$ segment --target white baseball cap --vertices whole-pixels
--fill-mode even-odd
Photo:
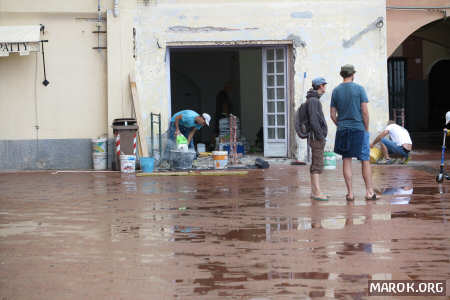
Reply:
[[[449,110],[446,114],[446,125],[450,123],[450,112]]]
[[[211,118],[211,116],[209,114],[205,113],[203,113],[202,116],[204,119],[207,125],[209,126]]]

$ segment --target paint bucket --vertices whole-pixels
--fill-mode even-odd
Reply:
[[[202,152],[206,152],[206,145],[202,143],[198,143],[197,146],[197,152],[202,153]]]
[[[154,158],[152,157],[142,157],[140,160],[141,168],[144,173],[152,173],[154,169]]]
[[[91,138],[92,146],[92,152],[95,153],[106,153],[107,138],[93,138],[92,140]]]
[[[375,163],[380,159],[381,159],[383,155],[381,150],[378,148],[374,147],[370,149],[370,161],[371,163]]]
[[[213,155],[214,164],[214,168],[217,169],[223,169],[227,166],[228,160],[228,152],[226,151],[213,151],[212,155]]]
[[[136,160],[136,156],[134,155],[120,155],[120,159],[121,171],[123,173],[133,173],[135,172]]]
[[[93,154],[92,152],[93,166],[94,170],[106,170],[107,168],[107,153],[102,153],[94,152]]]
[[[324,169],[330,170],[335,169],[336,169],[336,154],[333,152],[324,152]]]

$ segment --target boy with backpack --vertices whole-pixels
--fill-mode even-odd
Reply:
[[[323,112],[320,97],[325,93],[327,81],[321,77],[313,79],[312,83],[312,87],[308,92],[306,98],[306,102],[301,105],[297,112],[295,120],[295,128],[297,133],[300,138],[304,139],[306,138],[311,149],[312,157],[312,161],[310,169],[311,183],[311,198],[320,201],[327,201],[328,197],[323,194],[320,188],[319,179],[319,175],[322,173],[324,165],[324,150],[328,128]]]

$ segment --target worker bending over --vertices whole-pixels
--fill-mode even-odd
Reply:
[[[182,134],[187,138],[188,142],[189,148],[194,148],[193,137],[196,131],[200,129],[205,125],[209,126],[211,118],[209,114],[205,113],[201,115],[192,110],[182,110],[172,116],[170,123],[168,137],[175,145],[176,141],[176,137],[180,134]]]
[[[380,142],[381,147],[384,157],[385,158],[377,163],[384,164],[390,164],[394,163],[390,156],[391,154],[402,157],[400,163],[405,164],[409,161],[409,154],[412,149],[412,141],[410,137],[409,133],[404,127],[397,125],[394,121],[390,120],[385,130],[380,133],[370,145],[371,149],[375,145]],[[390,139],[386,138],[387,135],[389,135]]]

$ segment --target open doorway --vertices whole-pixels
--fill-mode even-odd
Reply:
[[[447,87],[449,81],[450,69],[450,58],[445,60],[441,60],[434,64],[430,72],[429,77],[429,112],[430,110],[429,123],[430,129],[433,130],[440,131],[443,127],[444,121],[444,117],[447,111],[450,111],[450,93]]]
[[[170,49],[171,110],[173,114],[181,110],[188,109],[201,113],[206,112],[213,117],[209,128],[202,128],[194,137],[194,144],[203,143],[208,151],[217,150],[227,146],[229,139],[226,123],[220,120],[227,117],[229,113],[238,117],[238,149],[243,149],[245,153],[262,154],[273,157],[288,157],[288,133],[289,123],[288,104],[287,47],[281,47],[184,47]]]

